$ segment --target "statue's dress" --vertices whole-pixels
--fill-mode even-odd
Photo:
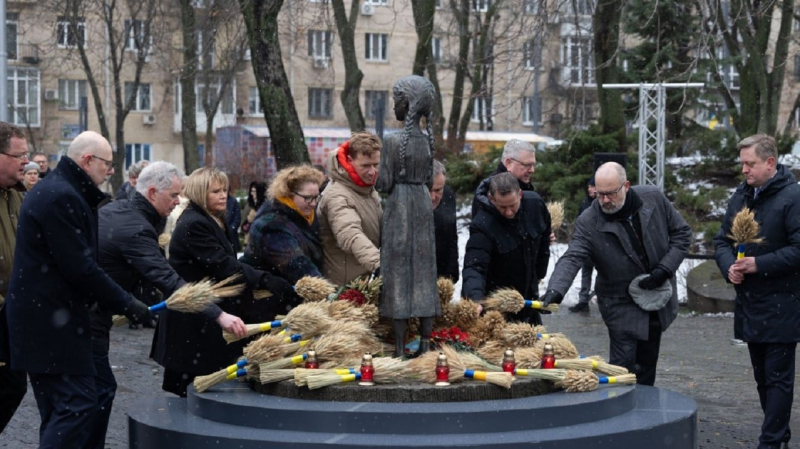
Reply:
[[[397,319],[438,316],[440,311],[436,282],[436,257],[433,213],[429,190],[432,183],[432,155],[430,151],[428,137],[419,130],[414,130],[409,137],[405,157],[405,176],[401,178],[401,167],[400,152],[402,132],[389,134],[384,138],[378,180],[376,184],[377,191],[388,193],[382,220],[380,258],[380,271],[383,281],[380,309],[381,316]]]

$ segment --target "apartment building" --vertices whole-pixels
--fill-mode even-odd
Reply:
[[[470,61],[479,61],[483,80],[476,98],[469,129],[511,132],[534,132],[561,138],[568,127],[585,127],[598,116],[591,39],[592,0],[572,0],[555,3],[538,0],[505,1],[492,27],[485,31],[490,38],[483,55],[470,54]],[[114,132],[116,98],[108,29],[101,19],[102,0],[87,3],[84,16],[78,21],[67,20],[45,0],[23,0],[8,2],[7,30],[9,119],[30,129],[32,145],[56,159],[82,127],[81,98],[86,97],[85,122],[89,129],[100,130],[96,106],[104,108],[112,137]],[[344,65],[331,5],[327,0],[286,0],[281,15],[281,48],[298,115],[304,127],[347,128],[347,121],[339,98],[344,85]],[[162,3],[157,14],[149,24],[148,56],[141,68],[140,83],[130,111],[124,123],[125,149],[126,166],[142,159],[164,159],[182,166],[180,86],[178,80],[182,61],[180,24],[174,6]],[[391,112],[390,90],[395,80],[411,72],[417,41],[410,0],[362,0],[356,9],[355,48],[363,78],[361,86],[361,105],[368,127],[375,127],[375,104],[382,102],[386,106],[385,128],[399,128]],[[220,70],[225,58],[220,49],[229,37],[218,29],[197,31],[200,74],[197,80],[197,127],[202,145],[207,119],[202,102],[210,97],[221,99],[211,127],[265,124],[248,52],[242,51],[240,63],[231,75]],[[455,69],[461,31],[447,0],[438,0],[432,47],[443,97],[444,116],[449,117],[454,97]],[[146,22],[122,10],[113,25],[124,48],[118,86],[123,99],[134,89],[137,50]],[[800,85],[800,57],[795,46],[782,102],[780,126],[787,121]],[[471,53],[481,37],[475,24],[487,13],[491,0],[470,0]],[[83,41],[98,91],[93,93],[75,47]],[[205,2],[198,1],[198,15],[204,14]],[[465,96],[472,89],[468,78],[464,87]],[[239,20],[233,28],[244,29]],[[352,0],[345,0],[349,12]],[[234,0],[227,6],[237,8]]]

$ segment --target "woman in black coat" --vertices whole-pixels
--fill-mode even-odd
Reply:
[[[170,263],[178,274],[189,283],[209,277],[217,282],[237,273],[241,273],[248,288],[242,296],[224,299],[202,313],[192,314],[168,311],[158,321],[152,354],[153,359],[165,368],[163,389],[181,396],[186,396],[186,389],[196,376],[209,374],[232,364],[241,356],[246,340],[228,345],[222,337],[223,328],[240,336],[246,335],[245,322],[254,323],[273,320],[276,308],[286,301],[294,302],[296,297],[291,287],[286,281],[239,262],[227,234],[232,231],[225,225],[224,214],[226,210],[228,180],[224,173],[214,168],[205,167],[195,171],[186,181],[183,194],[191,201],[177,223],[170,242]],[[251,289],[267,289],[275,295],[267,300],[253,301]]]

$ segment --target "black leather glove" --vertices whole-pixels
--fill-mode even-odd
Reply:
[[[663,269],[658,267],[651,272],[649,276],[641,280],[638,285],[641,288],[647,290],[652,290],[657,288],[664,284],[665,281],[670,277],[670,273]]]
[[[299,304],[301,300],[290,283],[283,278],[273,275],[269,273],[265,273],[260,280],[259,286],[264,289],[268,290],[274,295],[276,299],[283,303],[294,305]]]
[[[560,304],[563,299],[563,295],[556,291],[551,289],[546,292],[540,299],[545,307],[551,304]]]
[[[136,325],[144,323],[148,323],[153,320],[153,316],[147,305],[136,298],[132,298],[131,302],[124,314],[131,324]]]

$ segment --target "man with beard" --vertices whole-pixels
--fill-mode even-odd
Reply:
[[[691,229],[661,191],[652,186],[630,186],[624,168],[616,163],[610,162],[600,166],[595,175],[597,201],[578,218],[568,250],[557,262],[546,293],[541,299],[545,304],[560,303],[586,259],[591,259],[598,273],[595,286],[600,312],[608,329],[610,342],[610,363],[624,367],[637,376],[637,383],[652,386],[655,380],[661,337],[677,315],[678,308],[675,274],[686,254],[692,237]],[[645,310],[641,300],[635,299],[629,292],[629,287],[645,290],[663,290],[667,281],[672,285],[671,294],[657,310]],[[631,287],[632,280],[644,274],[648,275]]]

